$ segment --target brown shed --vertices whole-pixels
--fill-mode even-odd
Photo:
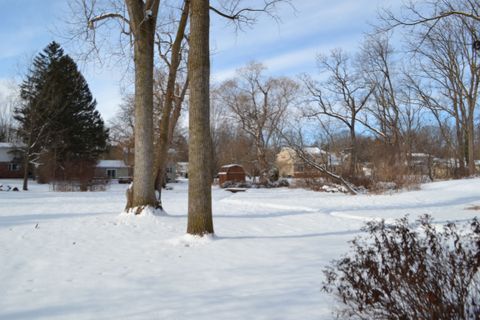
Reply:
[[[228,164],[230,165],[226,165],[222,166],[218,174],[219,176],[219,184],[220,186],[227,181],[244,182],[246,176],[245,171],[243,167],[237,164]]]

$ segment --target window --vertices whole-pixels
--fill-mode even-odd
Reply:
[[[20,168],[19,164],[15,163],[9,163],[9,171],[19,171],[20,169]]]
[[[116,169],[108,169],[106,170],[107,174],[107,177],[110,179],[115,179],[116,177]]]

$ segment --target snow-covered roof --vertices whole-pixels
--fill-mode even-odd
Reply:
[[[318,147],[305,147],[301,149],[304,150],[302,151],[310,155],[321,155],[328,154],[328,152]],[[293,148],[289,147],[284,147],[283,146],[282,151],[286,151],[292,154],[293,154],[296,152]]]
[[[128,168],[128,167],[123,160],[101,160],[97,163],[97,167],[100,168]]]
[[[430,155],[426,153],[411,153],[412,158],[413,157],[422,158],[430,157]]]
[[[242,166],[238,164],[229,164],[227,165],[223,165],[222,168],[229,168],[238,166]]]
[[[9,162],[13,161],[16,156],[18,157],[19,155],[14,153],[14,152],[18,146],[12,143],[4,142],[0,142],[0,162]]]
[[[326,154],[327,152],[317,147],[307,147],[303,148],[303,150],[304,152],[309,154],[312,155],[317,155]]]

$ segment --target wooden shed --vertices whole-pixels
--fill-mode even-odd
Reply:
[[[218,174],[219,178],[219,184],[220,186],[227,181],[244,182],[246,176],[244,168],[240,165],[236,164],[228,164],[230,165],[226,165],[222,166]]]

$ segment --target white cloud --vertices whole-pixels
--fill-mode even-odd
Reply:
[[[306,72],[311,72],[316,66],[316,58],[318,54],[328,52],[335,48],[344,48],[349,46],[359,40],[357,36],[342,39],[338,39],[338,41],[303,48],[296,50],[287,51],[276,55],[272,55],[262,60],[257,60],[267,66],[267,72],[272,74],[295,75]],[[239,61],[239,63],[231,67],[219,70],[212,74],[212,81],[222,81],[234,77],[236,70],[250,61]]]
[[[211,77],[213,82],[220,82],[226,80],[235,76],[236,70],[239,66],[238,67],[230,68],[218,71],[219,72],[214,72]]]
[[[334,2],[326,0],[304,0],[293,2],[296,8],[295,12],[290,6],[282,6],[278,12],[281,22],[277,25],[268,15],[263,15],[251,29],[235,34],[232,28],[225,28],[225,22],[218,18],[214,18],[212,25],[212,41],[214,50],[220,53],[224,52],[237,51],[239,47],[246,48],[266,48],[273,43],[281,41],[294,41],[304,37],[309,38],[316,38],[320,41],[330,41],[328,37],[334,37],[340,32],[360,32],[369,28],[367,21],[375,19],[377,9],[381,6],[387,6],[392,0],[346,0]]]
[[[306,0],[294,2],[297,10],[295,13],[289,6],[283,6],[279,13],[283,22],[277,25],[269,18],[264,15],[252,29],[235,34],[231,28],[225,28],[225,22],[215,17],[212,23],[212,46],[214,54],[212,55],[213,81],[221,81],[234,76],[236,70],[252,60],[264,63],[272,74],[282,72],[289,75],[307,72],[316,67],[315,60],[317,54],[339,47],[349,51],[356,51],[363,36],[371,28],[367,21],[375,21],[378,7],[391,5],[395,0],[341,0],[334,3],[326,0]]]

